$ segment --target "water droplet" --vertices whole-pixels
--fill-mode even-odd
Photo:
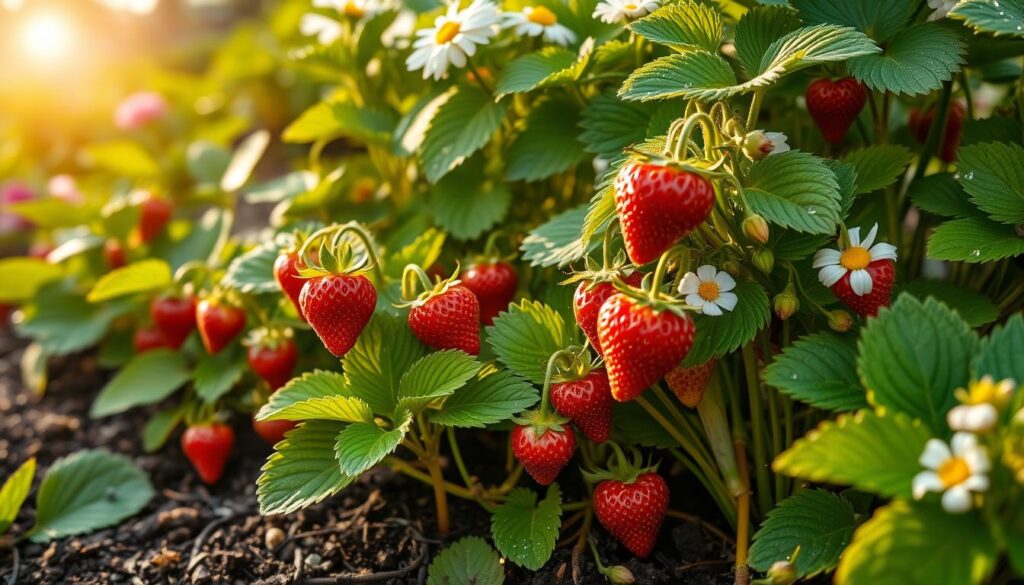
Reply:
[[[959,181],[961,178],[961,176],[959,172],[955,172],[953,176],[953,179]]]
[[[980,257],[981,253],[982,252],[978,249],[975,249],[970,252],[970,256],[975,257]]]
[[[798,375],[795,373],[791,375],[791,379],[793,380],[797,380],[798,379]]]
[[[808,214],[812,215],[816,215],[817,211],[818,210],[814,207],[810,207],[808,210]]]
[[[974,172],[972,171],[968,171],[968,172],[964,174],[963,178],[966,180],[972,180],[974,177]]]

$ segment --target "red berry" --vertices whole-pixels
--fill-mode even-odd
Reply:
[[[217,482],[220,478],[235,441],[235,435],[231,427],[220,423],[210,423],[201,425],[191,426],[182,434],[181,445],[186,456],[204,482],[211,485]]]
[[[847,271],[840,280],[833,285],[831,289],[836,297],[852,308],[863,317],[876,316],[880,307],[889,305],[895,277],[895,261],[885,259],[871,262],[864,268],[868,273],[872,281],[872,289],[870,293],[863,295],[858,295],[854,292],[850,283],[852,271]]]
[[[150,314],[156,328],[161,331],[169,347],[176,349],[180,348],[189,335],[196,327],[196,302],[194,297],[190,296],[181,297],[167,296],[154,298],[150,305]]]
[[[104,244],[103,250],[104,258],[108,266],[112,269],[120,268],[126,265],[126,254],[122,245],[116,240],[112,239],[108,239]]]
[[[291,252],[286,252],[279,255],[275,261],[274,266],[274,271],[275,279],[282,290],[292,302],[301,318],[302,316],[299,299],[303,285],[307,281],[299,276],[298,267],[300,263],[297,253]]]
[[[55,249],[54,246],[46,242],[37,241],[32,243],[29,247],[28,252],[28,256],[34,258],[42,260],[46,260],[49,254]]]
[[[147,243],[158,237],[164,228],[171,219],[173,212],[173,204],[168,200],[150,195],[140,203],[139,235],[143,243]]]
[[[476,295],[480,306],[480,322],[485,325],[491,325],[493,321],[502,311],[506,310],[514,298],[518,287],[518,276],[516,270],[509,264],[504,262],[474,264],[462,273],[459,278],[462,284]]]
[[[638,557],[646,557],[652,552],[669,503],[669,489],[663,478],[655,472],[647,472],[639,474],[631,484],[616,480],[605,480],[598,484],[594,491],[594,512],[599,522],[629,550]]]
[[[196,307],[196,320],[202,342],[208,353],[217,354],[244,330],[246,322],[246,314],[242,309],[207,299],[202,299]]]
[[[867,100],[867,91],[861,83],[852,77],[847,77],[834,82],[829,79],[817,79],[809,85],[806,92],[806,103],[808,111],[819,127],[826,141],[834,145],[840,142],[860,112]]]
[[[622,167],[614,182],[616,206],[627,253],[635,264],[642,265],[658,258],[662,253],[705,221],[712,209],[715,200],[713,184],[702,176],[677,169],[670,166],[633,162]]]
[[[279,420],[259,421],[254,418],[252,423],[254,431],[269,445],[273,446],[283,440],[286,433],[297,426],[296,421],[284,420]]]
[[[548,485],[552,483],[571,458],[576,444],[574,433],[570,427],[564,425],[561,431],[549,428],[538,436],[537,431],[532,425],[520,425],[513,430],[511,441],[514,455],[533,479],[541,485]]]
[[[596,443],[604,442],[610,436],[612,425],[612,408],[613,404],[607,372],[603,369],[595,369],[582,379],[552,384],[550,388],[550,398],[552,406],[561,414],[571,419],[587,438]]]
[[[271,343],[261,345],[256,344],[249,347],[247,353],[248,361],[253,371],[266,381],[274,391],[283,386],[291,379],[294,368],[298,360],[297,346],[291,338],[274,339]]]
[[[162,332],[155,327],[140,327],[135,330],[133,337],[133,346],[136,354],[140,354],[150,350],[168,347],[168,344]]]
[[[420,341],[435,349],[454,349],[461,350],[471,355],[478,355],[480,347],[479,333],[480,307],[476,297],[466,286],[454,285],[443,292],[430,298],[420,305],[415,305],[409,310],[408,323],[413,333]]]
[[[619,293],[609,298],[601,307],[598,320],[598,332],[610,381],[612,396],[619,401],[630,401],[675,368],[686,355],[692,345],[694,332],[694,322],[688,315],[678,315],[668,310],[657,312],[652,306],[639,304],[625,294]]]
[[[308,279],[304,285],[300,297],[300,312],[306,319],[329,351],[337,357],[342,357],[354,346],[359,335],[372,316],[376,306],[377,294],[372,284],[365,276],[338,274]]]
[[[575,291],[573,307],[575,316],[578,324],[589,340],[592,346],[599,355],[604,355],[597,332],[598,315],[600,308],[609,297],[617,292],[611,282],[602,282],[594,283],[587,281],[582,281]],[[634,287],[639,287],[644,275],[638,271],[621,278],[625,284]]]
[[[707,362],[691,367],[686,367],[680,364],[665,377],[666,382],[683,404],[694,409],[700,402],[707,388],[716,365],[716,360],[713,358]]]
[[[956,161],[956,154],[961,140],[964,120],[966,116],[966,110],[964,105],[957,101],[952,101],[949,106],[946,119],[943,142],[938,155],[943,162],[950,163]],[[926,141],[937,111],[935,106],[923,112],[918,108],[912,109],[908,121],[908,128],[919,143],[924,144]]]

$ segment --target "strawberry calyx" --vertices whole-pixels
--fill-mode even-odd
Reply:
[[[597,365],[591,358],[591,354],[585,347],[579,346],[571,346],[561,358],[559,358],[561,363],[557,364],[556,370],[552,375],[552,383],[559,383],[574,382],[586,378]]]
[[[298,252],[299,261],[302,265],[298,271],[299,276],[306,279],[338,275],[357,275],[373,270],[380,270],[381,264],[372,239],[366,228],[356,222],[349,222],[345,224],[334,224],[318,230],[304,240]]]
[[[640,451],[633,447],[629,447],[630,457],[626,455],[620,446],[613,442],[608,442],[613,451],[604,468],[581,468],[581,472],[585,480],[590,483],[597,483],[609,480],[618,481],[628,485],[634,483],[641,474],[656,471],[658,464],[645,465]]]
[[[439,277],[432,283],[429,275],[419,266],[415,264],[409,264],[404,268],[402,277],[401,286],[403,302],[394,306],[401,308],[406,308],[423,306],[432,299],[443,295],[453,287],[462,283],[458,278],[461,268],[457,262],[455,269],[449,278],[443,279]],[[421,292],[417,293],[418,284],[425,289]]]
[[[500,229],[497,229],[490,234],[486,241],[482,252],[471,257],[470,265],[479,264],[489,265],[504,262],[509,262],[514,260],[518,257],[514,251],[515,247],[515,243],[510,236]],[[503,254],[498,245],[499,238],[507,238],[513,249],[512,252]]]
[[[545,413],[540,408],[523,414],[513,419],[515,423],[521,426],[529,426],[533,428],[537,438],[542,437],[547,431],[559,432],[563,432],[571,419],[567,417],[562,416],[552,409]]]

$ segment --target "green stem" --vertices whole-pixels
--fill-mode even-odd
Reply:
[[[759,508],[763,513],[772,508],[771,490],[767,470],[767,459],[764,438],[765,433],[761,400],[759,379],[757,373],[756,358],[752,343],[744,345],[742,351],[747,381],[751,420],[752,426],[751,431],[753,443],[753,451]]]
[[[469,473],[462,456],[456,437],[454,427],[446,427],[447,437],[452,454],[453,459],[460,474],[467,488],[472,490],[475,483]]]
[[[752,131],[755,127],[758,117],[765,90],[762,88],[754,91],[746,122],[745,129],[748,132]]]

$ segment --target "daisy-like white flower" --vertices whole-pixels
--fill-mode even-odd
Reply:
[[[980,433],[990,431],[998,421],[999,413],[1010,403],[1016,383],[1008,378],[997,383],[991,376],[985,376],[980,380],[971,382],[967,389],[958,389],[955,394],[962,404],[954,407],[947,413],[947,421],[953,430]]]
[[[929,439],[918,462],[927,469],[915,475],[912,484],[913,498],[920,500],[929,492],[939,492],[943,494],[941,500],[943,508],[950,513],[962,513],[968,511],[973,506],[973,494],[986,491],[989,487],[988,473],[990,469],[990,461],[985,447],[978,444],[976,436],[966,432],[959,432],[954,434],[949,446],[939,439]]]
[[[592,16],[599,19],[603,22],[611,24],[635,19],[644,16],[660,7],[662,0],[602,0],[597,5]]]
[[[945,18],[948,14],[957,4],[960,0],[927,0],[927,5],[934,11],[927,18],[928,21],[932,21]]]
[[[748,133],[742,140],[741,146],[745,155],[752,160],[760,160],[769,155],[782,153],[790,150],[786,135],[778,132],[766,132],[763,130],[756,130]]]
[[[576,35],[569,29],[558,22],[557,17],[551,10],[544,6],[526,6],[521,12],[508,12],[503,15],[503,23],[506,28],[513,28],[516,34],[534,37],[542,36],[545,41],[565,46],[576,40]]]
[[[732,312],[738,301],[738,297],[734,292],[730,292],[735,288],[736,283],[732,276],[724,271],[719,271],[712,265],[702,265],[694,272],[686,273],[678,289],[681,294],[685,295],[685,300],[688,305],[696,307],[704,314],[711,316],[722,316],[723,310]]]
[[[320,44],[327,45],[332,43],[340,37],[342,33],[342,25],[338,21],[316,13],[306,13],[301,16],[299,27],[300,33],[304,36],[315,36]]]
[[[449,64],[462,69],[466,65],[469,57],[475,55],[478,45],[486,45],[497,32],[497,24],[500,18],[497,6],[488,0],[476,0],[464,10],[460,10],[457,0],[451,3],[446,14],[436,18],[433,26],[416,32],[417,38],[413,46],[415,51],[405,60],[409,71],[423,70],[423,78],[433,77],[436,81],[443,78],[447,75]]]
[[[831,287],[850,272],[850,286],[856,295],[861,296],[871,293],[873,286],[872,276],[866,269],[872,262],[883,260],[897,260],[896,247],[887,243],[874,243],[879,226],[875,223],[865,239],[860,239],[860,227],[848,230],[850,245],[842,250],[826,249],[819,250],[815,255],[812,267],[819,269],[819,280],[825,287]]]
[[[355,20],[371,17],[381,11],[383,7],[380,2],[373,0],[313,0],[313,7],[335,9],[343,16]]]

